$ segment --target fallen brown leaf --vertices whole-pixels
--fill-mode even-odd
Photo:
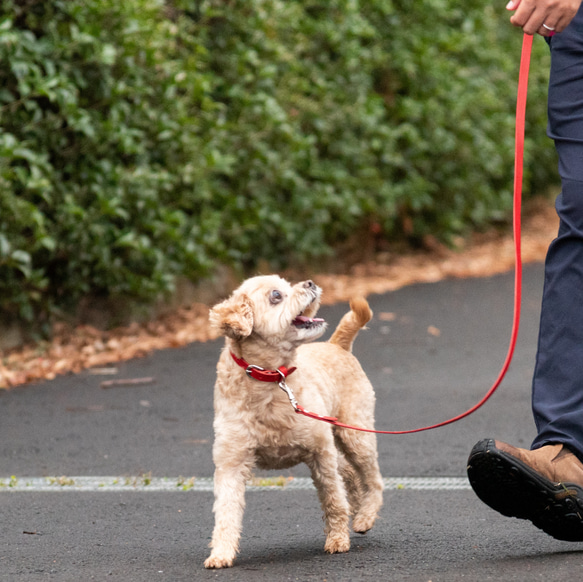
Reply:
[[[427,330],[428,334],[433,336],[435,337],[439,337],[441,334],[441,332],[437,327],[433,326],[429,326]]]
[[[113,380],[103,381],[100,384],[101,388],[107,389],[108,388],[128,386],[136,386],[150,384],[154,382],[154,378],[150,377],[146,377],[142,378],[120,379]]]
[[[395,313],[389,312],[380,312],[377,317],[381,321],[393,321],[397,318],[396,317]]]

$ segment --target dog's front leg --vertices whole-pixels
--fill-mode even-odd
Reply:
[[[325,529],[326,537],[325,551],[329,553],[337,553],[346,552],[350,549],[349,528],[349,506],[344,485],[338,470],[338,460],[336,450],[331,442],[329,446],[313,456],[308,463],[324,514],[326,524]]]
[[[232,456],[228,464],[221,465],[217,464],[214,476],[214,487],[215,501],[213,509],[215,516],[215,524],[210,545],[212,552],[203,565],[207,568],[220,568],[232,566],[238,549],[245,503],[245,485],[251,474],[252,463],[250,458],[240,455],[237,463]]]

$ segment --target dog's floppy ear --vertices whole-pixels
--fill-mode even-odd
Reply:
[[[209,317],[210,323],[213,328],[221,334],[236,340],[247,337],[251,334],[253,327],[253,316],[252,303],[249,297],[245,295],[240,295],[236,297],[232,297],[213,307],[210,312]]]

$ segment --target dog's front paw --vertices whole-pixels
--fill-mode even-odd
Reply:
[[[204,567],[208,569],[218,569],[223,568],[232,567],[234,561],[234,557],[228,557],[217,555],[213,553],[206,559],[204,563]]]
[[[332,534],[327,537],[326,543],[324,548],[326,552],[331,554],[348,552],[350,548],[350,539],[348,535],[332,535]]]

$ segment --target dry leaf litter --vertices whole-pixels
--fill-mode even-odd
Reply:
[[[35,381],[54,379],[58,374],[75,373],[93,367],[97,373],[115,372],[113,365],[117,362],[145,356],[155,350],[179,347],[194,342],[203,342],[216,338],[208,328],[208,305],[194,303],[145,324],[137,324],[106,331],[85,325],[74,328],[62,323],[56,324],[52,340],[0,353],[0,387],[5,389]],[[511,234],[491,234],[474,237],[466,243],[464,250],[454,250],[435,245],[429,250],[389,257],[385,256],[382,261],[368,261],[350,268],[348,274],[327,274],[311,275],[323,289],[323,305],[347,301],[354,296],[390,292],[411,284],[436,282],[448,278],[484,277],[505,272],[514,267],[514,244]],[[522,244],[523,263],[543,261],[548,245],[556,234],[558,225],[556,214],[549,203],[539,201],[523,219]],[[301,273],[288,272],[283,275],[292,280],[301,280]],[[428,331],[438,336],[436,330]]]

